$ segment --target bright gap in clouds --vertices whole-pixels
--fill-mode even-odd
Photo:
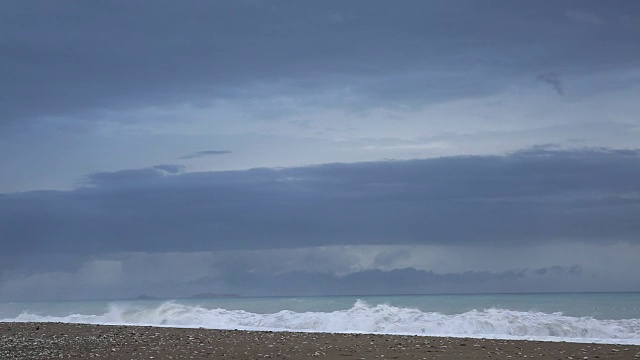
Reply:
[[[81,119],[55,119],[32,126],[31,131],[15,133],[0,144],[0,159],[4,158],[8,176],[0,191],[7,192],[43,189],[71,189],[82,176],[94,172],[146,167],[166,163],[180,163],[188,171],[236,170],[258,167],[285,167],[334,162],[373,161],[383,159],[408,159],[470,154],[481,155],[500,154],[542,144],[552,144],[559,148],[590,147],[635,148],[640,131],[638,120],[629,114],[640,113],[640,104],[636,101],[640,88],[625,81],[632,73],[618,74],[610,74],[607,78],[620,79],[606,92],[588,92],[601,76],[564,78],[572,88],[560,96],[536,81],[534,77],[523,78],[499,93],[472,98],[451,100],[425,105],[402,108],[370,104],[361,111],[342,104],[326,108],[320,99],[318,105],[296,96],[217,101],[205,106],[188,105],[152,107],[131,111],[107,111],[90,127]],[[208,151],[218,151],[220,156],[189,156]]]

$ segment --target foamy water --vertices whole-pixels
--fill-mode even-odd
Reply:
[[[396,306],[382,303],[372,304],[362,300],[355,301],[350,308],[330,311],[302,311],[282,310],[264,313],[210,306],[217,302],[204,300],[201,305],[193,301],[123,301],[104,304],[103,311],[88,311],[63,315],[50,315],[45,313],[27,310],[14,317],[4,318],[0,321],[31,321],[165,326],[255,330],[329,332],[346,332],[494,338],[559,341],[640,344],[640,318],[614,319],[597,319],[590,316],[568,316],[558,312],[524,311],[496,308],[450,313],[424,311],[417,308]],[[305,302],[305,298],[288,300]],[[261,300],[263,308],[268,301]],[[310,298],[310,302],[321,300]]]

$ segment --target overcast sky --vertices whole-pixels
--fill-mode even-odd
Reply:
[[[640,4],[636,1],[301,1],[0,1],[0,300],[133,297],[143,293],[168,298],[202,292],[231,292],[250,295],[559,291],[640,291],[640,97]]]

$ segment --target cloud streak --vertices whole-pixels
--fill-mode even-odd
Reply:
[[[560,76],[556,73],[545,73],[537,76],[537,80],[541,82],[545,83],[549,85],[561,96],[565,94],[565,86]]]
[[[224,155],[232,153],[231,151],[223,150],[208,150],[204,151],[201,151],[195,152],[191,154],[179,157],[178,159],[191,159],[210,156]]]

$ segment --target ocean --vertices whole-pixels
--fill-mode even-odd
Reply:
[[[38,321],[101,324],[116,324],[251,330],[392,334],[557,341],[607,343],[640,345],[640,293],[570,293],[566,294],[503,294],[445,295],[354,296],[294,297],[250,297],[202,299],[89,301],[17,302],[0,303],[0,321],[34,322]]]

